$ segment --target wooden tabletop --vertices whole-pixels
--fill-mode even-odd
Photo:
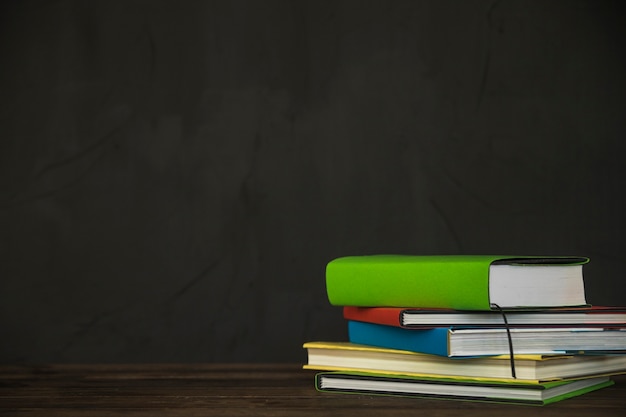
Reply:
[[[626,416],[626,376],[615,377],[616,384],[611,387],[543,407],[459,401],[322,393],[316,391],[313,384],[314,371],[302,370],[298,364],[102,364],[87,365],[0,366],[0,415],[5,416],[151,416],[337,416],[381,417],[396,416],[475,416],[522,417],[537,416],[589,417]]]

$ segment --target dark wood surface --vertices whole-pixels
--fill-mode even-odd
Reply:
[[[626,416],[626,376],[615,377],[617,385],[543,407],[472,402],[359,395],[320,393],[314,389],[313,381],[314,371],[304,370],[297,364],[136,364],[114,365],[92,365],[0,366],[0,415],[15,416],[293,416],[430,416],[561,416],[565,417],[594,416]]]

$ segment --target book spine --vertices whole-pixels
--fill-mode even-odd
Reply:
[[[345,306],[343,309],[343,317],[347,320],[360,321],[381,324],[391,326],[401,327],[401,317],[403,310],[398,308],[387,308],[383,307],[377,308],[373,308],[350,306]]]
[[[413,260],[400,257],[354,257],[337,259],[328,263],[326,269],[326,286],[329,302],[335,306],[445,308],[463,310],[490,310],[489,289],[489,268],[492,258],[464,258],[451,261],[446,258],[433,259],[420,257]]]
[[[438,328],[419,330],[409,330],[396,327],[364,322],[352,321],[348,321],[348,333],[349,341],[353,343],[380,347],[394,349],[410,351],[448,357],[449,356],[448,343],[449,328]]]

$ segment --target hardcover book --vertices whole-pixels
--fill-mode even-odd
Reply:
[[[626,353],[626,329],[580,328],[466,328],[438,327],[430,329],[409,329],[363,322],[348,321],[348,329],[349,341],[353,343],[405,350],[451,357],[462,357],[496,355],[506,354],[510,352],[521,354],[591,354]]]
[[[626,373],[626,355],[596,355],[592,356],[572,355],[515,355],[514,359],[516,378],[513,378],[509,355],[467,358],[461,359],[420,353],[404,350],[383,348],[346,342],[308,342],[303,345],[307,352],[307,362],[302,368],[327,371],[356,371],[383,374],[405,375],[422,377],[428,376],[497,381],[521,380],[535,383],[556,380]]]
[[[486,402],[500,402],[533,405],[546,405],[613,385],[609,377],[598,377],[567,381],[558,381],[535,384],[531,384],[520,382],[481,382],[470,380],[435,378],[421,378],[404,376],[378,375],[368,373],[342,372],[317,373],[315,380],[315,385],[318,390],[323,392],[356,393],[380,395],[407,396],[425,398],[467,400]]]
[[[507,310],[504,317],[502,312],[493,310],[488,311],[390,307],[367,307],[345,306],[343,310],[343,317],[348,320],[359,321],[409,328],[426,328],[456,326],[485,327],[557,327],[626,327],[626,307],[607,307],[595,306],[591,307]]]
[[[502,308],[574,306],[586,305],[582,267],[589,259],[582,257],[539,257],[480,255],[419,256],[413,255],[369,255],[341,257],[331,261],[326,266],[326,288],[330,304],[338,306],[386,307],[416,307],[445,308],[461,310],[488,310]]]

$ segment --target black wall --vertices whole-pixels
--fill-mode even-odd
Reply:
[[[96,361],[304,361],[303,341],[318,339],[345,340],[346,334],[340,310],[327,304],[324,282],[324,265],[335,256],[372,253],[498,253],[590,256],[592,262],[585,267],[588,301],[594,304],[626,304],[624,167],[626,91],[623,16],[619,1],[16,1],[0,2],[0,362]]]

